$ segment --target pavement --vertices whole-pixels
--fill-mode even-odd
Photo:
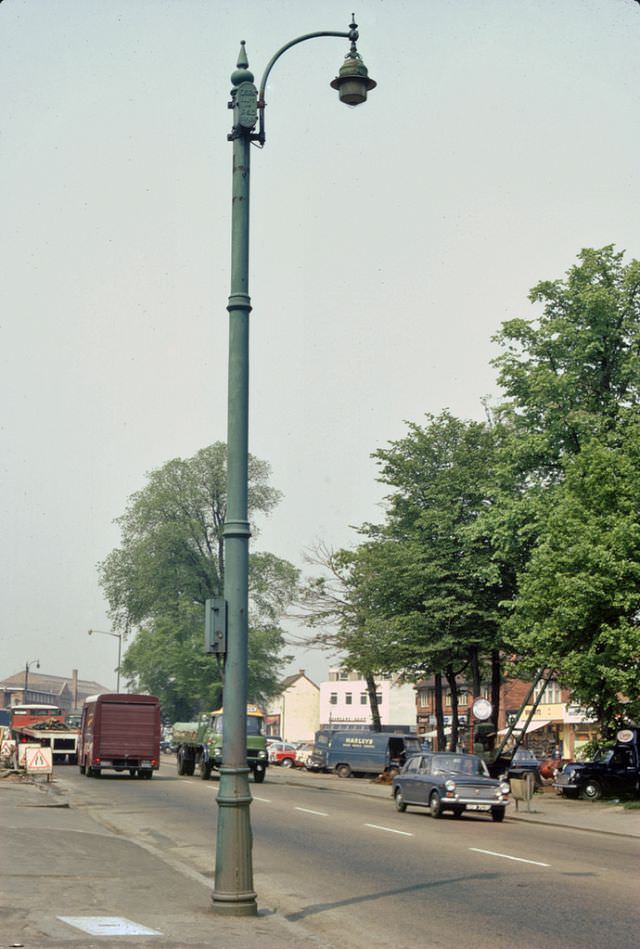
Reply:
[[[310,931],[301,931],[300,923],[290,923],[273,910],[262,906],[257,919],[221,917],[209,908],[213,881],[185,864],[165,860],[159,851],[138,844],[96,822],[88,813],[71,807],[64,788],[41,777],[27,781],[14,774],[0,778],[0,949],[15,947],[38,949],[159,946],[163,949],[246,949],[255,945],[263,949],[287,949],[304,945],[314,949],[340,949]],[[640,838],[640,810],[629,810],[616,803],[566,800],[547,787],[528,804],[510,805],[507,820],[539,823],[591,833]],[[287,784],[309,785],[324,781],[332,792],[389,798],[391,787],[362,779],[338,780],[332,775],[313,775],[305,772],[279,773],[277,778]]]

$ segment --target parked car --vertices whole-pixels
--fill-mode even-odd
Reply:
[[[586,800],[597,800],[604,795],[629,795],[638,796],[640,792],[640,730],[633,728],[621,729],[617,734],[617,743],[611,748],[604,748],[589,762],[568,762],[555,776],[553,785],[565,797],[580,797]]]
[[[428,807],[433,818],[439,818],[448,810],[458,819],[466,811],[489,813],[494,821],[500,822],[504,819],[506,808],[509,803],[509,786],[506,782],[490,777],[487,767],[483,760],[475,755],[460,753],[429,753],[411,756],[398,774],[392,780],[392,792],[397,810],[403,812],[411,805]]]
[[[540,761],[528,748],[521,747],[516,750],[510,762],[507,771],[507,779],[523,779],[527,773],[533,774],[536,787],[542,787],[542,782],[540,768]]]
[[[270,764],[282,765],[280,766],[290,768],[297,765],[302,767],[302,762],[297,761],[297,750],[296,746],[290,743],[282,742],[271,742],[268,748],[268,756]]]
[[[302,742],[297,745],[296,752],[296,761],[299,765],[304,767],[308,770],[315,770],[315,769],[312,763],[312,757],[314,749],[314,742]]]

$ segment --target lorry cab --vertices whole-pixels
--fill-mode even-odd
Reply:
[[[386,733],[341,731],[333,734],[329,741],[327,756],[327,768],[334,771],[339,777],[348,777],[354,774],[377,774],[385,772],[392,773],[398,772],[409,756],[420,752],[421,746],[417,738],[413,736]]]

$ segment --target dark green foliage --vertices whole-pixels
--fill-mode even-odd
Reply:
[[[223,529],[226,510],[226,445],[217,442],[188,459],[174,459],[149,474],[145,487],[130,498],[125,514],[118,519],[123,541],[100,566],[100,577],[115,628],[126,631],[137,626],[138,634],[127,650],[122,669],[134,685],[160,695],[166,716],[176,719],[190,718],[197,710],[213,708],[221,698],[221,674],[214,658],[203,654],[204,602],[209,597],[222,594],[224,579]],[[268,552],[250,555],[250,622],[249,693],[251,702],[261,702],[276,690],[280,667],[288,657],[281,656],[284,640],[278,623],[297,586],[297,571],[292,565]],[[250,456],[249,467],[249,517],[270,512],[279,499],[279,493],[268,484],[269,465]]]

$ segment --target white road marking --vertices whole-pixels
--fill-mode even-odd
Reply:
[[[368,823],[363,826],[375,829],[410,837],[414,837],[413,833],[406,832],[378,825],[370,824]]]
[[[295,807],[294,809],[301,812],[310,814],[318,816],[329,817],[328,813],[316,811],[317,810],[312,810],[300,807]]]
[[[266,803],[271,803],[271,800],[260,797],[253,795],[252,798],[254,800]]]
[[[526,859],[505,854],[477,848],[469,848],[471,851],[502,858],[542,867],[549,867],[552,865],[545,863]]]

